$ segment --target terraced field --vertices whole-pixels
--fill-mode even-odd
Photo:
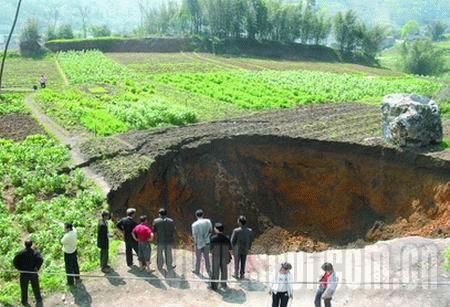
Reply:
[[[33,85],[38,85],[38,81],[42,73],[45,74],[48,79],[48,86],[55,88],[60,88],[64,86],[64,79],[54,59],[50,58],[43,59],[19,58],[11,57],[6,62],[4,72],[4,78],[2,86],[6,88],[15,88],[32,89]]]

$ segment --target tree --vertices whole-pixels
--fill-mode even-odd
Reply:
[[[315,45],[319,45],[321,42],[326,40],[330,34],[332,26],[331,20],[323,13],[318,14],[320,15],[315,16],[312,37],[313,41]]]
[[[69,24],[64,24],[59,27],[57,36],[58,36],[59,39],[73,39],[74,37],[72,26]]]
[[[335,17],[334,20],[334,26],[335,38],[337,42],[340,53],[345,56],[351,55],[355,50],[357,46],[358,40],[360,36],[360,29],[357,17],[354,11],[350,10],[343,15],[340,11]]]
[[[447,25],[440,21],[436,21],[429,25],[428,26],[428,32],[429,32],[431,36],[433,41],[437,41],[441,39],[443,34],[444,34],[447,27]]]
[[[5,62],[7,53],[11,38],[15,28],[17,21],[21,5],[22,0],[19,0],[16,9],[16,11],[12,26],[6,42],[2,59],[0,70],[0,90],[1,92],[2,79],[3,75],[4,67]]]
[[[422,75],[436,75],[440,73],[444,70],[446,63],[445,54],[445,50],[435,47],[431,40],[426,39],[424,40],[419,40],[411,42],[404,42],[401,47],[401,51],[402,65],[405,72]]]
[[[361,24],[360,33],[360,47],[363,55],[370,60],[375,60],[375,57],[380,50],[383,42],[386,37],[384,28],[380,26],[375,26],[371,28],[367,28],[364,24]]]
[[[403,27],[401,33],[401,38],[403,39],[407,39],[412,36],[414,35],[418,35],[420,31],[420,29],[418,23],[414,20],[409,20]]]
[[[28,19],[20,35],[19,40],[19,45],[20,51],[22,55],[34,55],[39,54],[42,50],[40,43],[41,38],[38,29],[38,25],[37,20],[33,19]]]
[[[89,14],[89,6],[86,5],[86,6],[79,5],[78,7],[78,11],[80,15],[83,34],[83,38],[86,38],[87,36],[87,25]]]
[[[199,34],[202,23],[202,11],[201,6],[199,0],[183,0],[182,9],[186,14],[189,18],[190,22],[190,33],[193,34]]]
[[[101,25],[99,26],[92,26],[90,29],[90,31],[93,37],[106,37],[111,36],[111,31],[107,25]]]
[[[54,26],[50,25],[47,29],[47,31],[45,37],[47,41],[49,41],[57,39],[58,37],[56,29]]]

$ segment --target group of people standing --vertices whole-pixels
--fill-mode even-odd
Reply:
[[[206,271],[211,280],[209,288],[215,291],[220,287],[226,290],[228,277],[228,266],[234,257],[234,279],[245,279],[247,256],[251,248],[253,240],[253,230],[247,226],[247,220],[245,216],[239,216],[237,221],[238,227],[233,230],[230,239],[224,234],[225,226],[219,222],[213,225],[209,219],[205,218],[203,210],[196,210],[195,215],[197,220],[191,225],[195,254],[195,266],[192,272],[199,275],[202,259],[204,260]],[[141,271],[155,272],[150,266],[151,262],[151,247],[150,243],[156,236],[157,256],[157,269],[163,271],[164,263],[168,271],[175,269],[172,252],[176,236],[176,229],[174,221],[167,214],[167,210],[163,208],[159,210],[159,217],[153,220],[152,226],[150,226],[146,215],[140,216],[140,224],[135,221],[136,209],[128,208],[125,216],[115,225],[123,234],[126,252],[126,262],[129,267],[133,266],[133,249],[138,256]],[[20,271],[21,301],[23,305],[28,306],[28,285],[31,283],[35,298],[38,305],[42,300],[39,285],[38,272],[43,262],[41,254],[32,248],[32,241],[26,240],[24,249],[17,254],[13,261],[15,268]],[[68,286],[72,286],[81,282],[77,254],[77,232],[71,223],[64,223],[64,234],[61,240]],[[285,261],[276,273],[270,291],[273,307],[286,307],[289,300],[293,298],[292,276],[290,272],[293,266]],[[320,285],[315,298],[315,306],[320,307],[323,299],[326,307],[331,307],[331,299],[337,285],[337,279],[331,264],[326,262],[322,267],[325,272],[319,282]],[[100,250],[100,265],[103,272],[108,272],[112,269],[108,264],[109,245],[108,222],[111,217],[109,212],[103,210],[97,231],[97,245]]]
[[[233,252],[235,261],[235,271],[233,275],[236,279],[244,278],[245,274],[246,257],[251,247],[253,236],[252,230],[246,226],[247,221],[245,216],[240,216],[238,220],[239,227],[234,229],[230,239],[224,235],[224,225],[220,223],[215,223],[214,227],[209,219],[205,218],[203,210],[197,210],[195,214],[197,219],[192,225],[192,232],[195,254],[195,267],[192,272],[200,275],[200,266],[203,258],[208,276],[214,280],[222,280],[220,287],[226,288],[228,265],[231,261]],[[175,241],[176,228],[174,222],[167,214],[167,210],[163,208],[159,210],[159,217],[153,220],[151,228],[146,215],[140,216],[140,225],[135,221],[136,209],[129,208],[126,215],[116,225],[123,234],[126,251],[126,261],[128,266],[133,266],[133,249],[137,254],[141,269],[150,272],[155,271],[150,267],[151,243],[156,235],[157,257],[157,270],[162,270],[165,264],[167,270],[172,270],[176,267],[173,263],[173,256],[172,252]],[[211,282],[210,289],[218,290],[218,282]]]

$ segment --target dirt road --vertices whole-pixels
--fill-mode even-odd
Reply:
[[[199,276],[192,274],[192,255],[190,251],[176,250],[176,268],[174,274],[157,272],[153,274],[142,273],[135,269],[130,269],[126,266],[123,253],[119,254],[114,265],[115,272],[107,274],[102,278],[84,278],[83,284],[67,294],[57,294],[45,299],[45,306],[164,306],[168,307],[181,306],[241,306],[264,307],[270,304],[267,286],[280,262],[287,260],[293,264],[294,281],[316,281],[320,273],[320,264],[326,260],[334,263],[340,284],[333,300],[333,306],[365,306],[369,307],[390,306],[450,306],[450,272],[445,270],[443,252],[450,244],[450,239],[425,239],[418,236],[381,242],[361,249],[333,250],[319,253],[289,253],[277,256],[257,255],[250,256],[246,280],[229,283],[229,290],[214,292],[207,289],[207,283],[201,281]],[[313,306],[316,284],[295,284],[294,289],[294,299],[291,306]],[[153,280],[140,280],[135,277],[158,277]],[[188,279],[190,281],[173,281],[168,278]],[[92,275],[104,275],[95,271]],[[360,282],[371,283],[361,286]],[[438,282],[447,285],[436,286]],[[392,284],[379,285],[380,282]],[[399,286],[399,282],[406,283]]]

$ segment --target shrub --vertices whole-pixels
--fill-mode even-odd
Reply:
[[[102,25],[100,26],[95,26],[91,27],[90,31],[93,37],[107,37],[111,36],[111,31],[107,25]]]
[[[61,39],[73,39],[74,37],[74,36],[71,24],[66,24],[61,26],[60,26],[58,30],[57,37]]]
[[[401,47],[401,54],[403,70],[406,72],[421,75],[436,75],[442,73],[445,69],[446,66],[445,51],[434,46],[430,40],[419,40],[411,42],[404,42]]]
[[[20,35],[19,42],[19,46],[21,54],[26,56],[39,54],[43,51],[39,42],[40,40],[40,35],[38,29],[38,25],[37,21],[33,19],[29,19],[26,23]]]

